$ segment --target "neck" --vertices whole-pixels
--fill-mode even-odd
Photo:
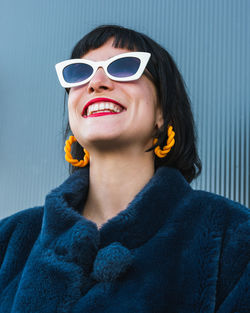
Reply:
[[[97,155],[91,157],[90,162],[89,190],[87,200],[84,207],[83,215],[96,223],[98,227],[113,217],[126,208],[143,187],[147,184],[154,174],[154,166],[153,151],[142,154],[134,153],[126,154],[118,153],[111,156]]]

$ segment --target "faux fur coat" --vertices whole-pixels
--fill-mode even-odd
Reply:
[[[237,203],[210,193],[193,190],[178,170],[161,166],[152,178],[136,196],[126,209],[108,221],[98,230],[96,224],[81,215],[88,192],[89,176],[88,168],[80,169],[72,175],[59,187],[48,194],[43,207],[37,207],[19,212],[2,220],[0,226],[0,313],[53,313],[58,312],[83,313],[159,313],[163,312],[178,313],[250,313],[249,276],[250,269],[249,260],[250,242],[249,209]]]

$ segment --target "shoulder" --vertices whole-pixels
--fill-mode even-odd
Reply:
[[[197,202],[203,212],[204,216],[204,221],[211,224],[215,224],[220,227],[223,240],[222,245],[222,252],[226,252],[225,257],[227,255],[232,257],[235,250],[238,254],[244,251],[245,257],[247,245],[250,249],[250,209],[237,202],[231,200],[222,196],[215,194],[207,192],[201,191],[194,191],[194,198],[197,198]]]
[[[173,211],[173,215],[178,215],[178,217],[193,218],[197,219],[197,222],[200,219],[205,221],[208,218],[216,218],[217,222],[223,223],[224,225],[232,223],[232,225],[236,225],[245,221],[249,220],[250,214],[250,210],[241,204],[224,197],[217,194],[205,191],[192,189],[192,188],[179,171],[173,168],[162,167],[158,169],[156,175],[157,181],[159,181],[160,188],[157,188],[164,194],[162,201],[168,210]]]
[[[186,208],[190,208],[190,219],[196,220],[197,229],[201,230],[205,229],[211,234],[216,237],[221,237],[222,252],[226,252],[225,257],[230,255],[232,258],[234,251],[237,255],[250,246],[250,209],[237,202],[231,200],[222,196],[208,192],[196,190],[194,190],[188,194],[185,200],[186,202]]]
[[[192,231],[196,231],[198,232],[206,229],[209,234],[214,233],[224,237],[227,234],[231,234],[235,237],[238,232],[244,241],[248,235],[249,237],[250,225],[250,209],[241,204],[219,195],[209,192],[199,190],[195,190],[191,188],[186,188],[186,192],[180,193],[181,188],[177,188],[172,192],[171,197],[165,198],[166,207],[169,211],[167,222],[169,221],[169,213],[173,218],[170,219],[175,224],[182,225],[182,230]],[[171,202],[172,198],[175,200]]]
[[[191,192],[187,193],[185,199],[183,200],[187,206],[194,208],[194,210],[199,211],[202,216],[206,217],[211,216],[211,217],[215,216],[225,225],[233,225],[237,226],[242,223],[249,222],[250,216],[250,209],[239,203],[222,196],[212,193],[204,191],[198,190],[192,190]]]
[[[34,223],[41,222],[43,214],[43,206],[38,206],[32,208],[26,209],[4,218],[0,221],[0,232],[2,232],[8,229],[10,233],[11,232],[18,228],[25,226],[29,223],[31,228],[33,224]]]
[[[42,223],[43,213],[43,207],[39,206],[39,207],[30,208],[30,209],[23,210],[3,219],[0,222],[0,267],[6,255],[12,255],[12,251],[15,255],[14,251],[19,251],[24,253],[32,247],[40,232]]]

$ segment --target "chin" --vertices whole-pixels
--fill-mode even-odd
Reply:
[[[103,134],[105,133],[99,134],[94,133],[90,134],[86,134],[85,132],[84,136],[77,137],[79,138],[79,143],[83,146],[85,145],[80,143],[85,143],[87,147],[88,146],[97,146],[101,145],[101,146],[105,147],[111,144],[113,146],[119,143],[121,139],[121,135],[120,133],[116,135],[113,133],[107,134],[109,133]]]

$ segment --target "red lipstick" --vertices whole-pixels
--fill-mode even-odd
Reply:
[[[92,99],[86,103],[84,107],[82,112],[82,116],[86,118],[87,116],[83,113],[87,112],[87,110],[88,106],[94,103],[101,102],[111,102],[120,106],[124,109],[126,109],[125,107],[118,102],[112,99],[108,98],[100,97],[101,98],[96,98]],[[114,113],[110,112],[111,113],[98,113],[90,115],[92,116],[98,116],[110,114],[116,114],[118,113]]]

